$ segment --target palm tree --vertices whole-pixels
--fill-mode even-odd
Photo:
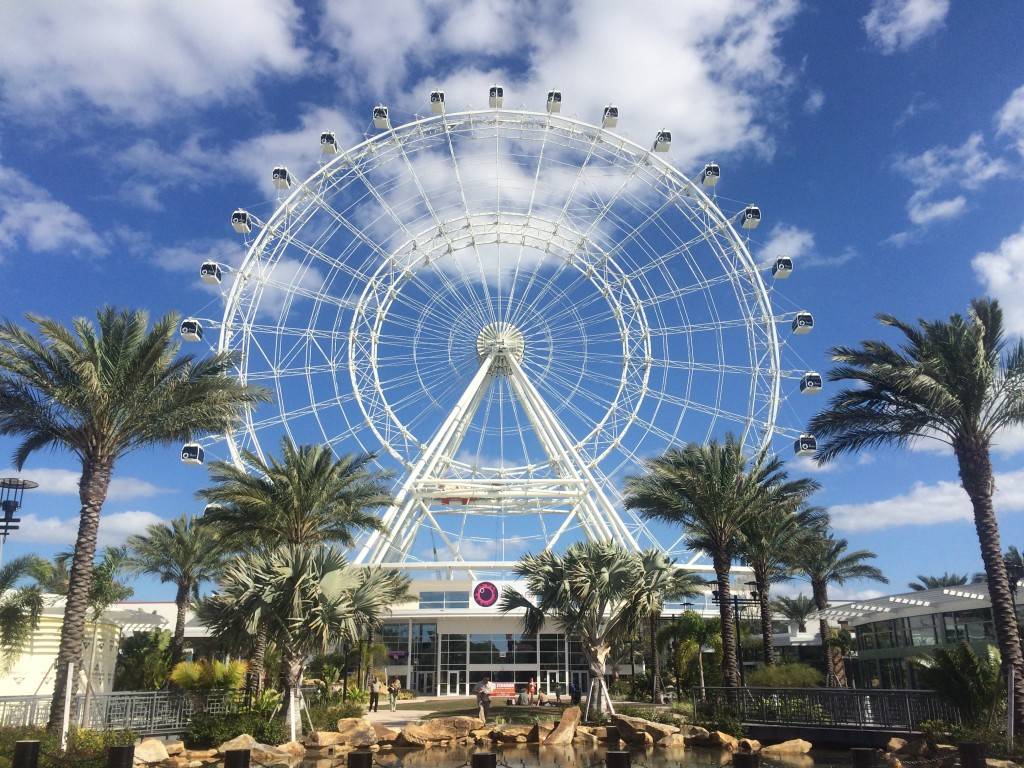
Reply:
[[[672,622],[659,633],[659,642],[663,647],[669,641],[682,642],[690,644],[696,658],[702,699],[705,697],[705,680],[703,662],[704,649],[720,644],[720,629],[716,621],[704,619],[700,614],[693,611],[686,611]],[[677,674],[677,690],[679,684]]]
[[[524,609],[523,632],[535,636],[549,622],[562,628],[567,635],[578,637],[589,665],[591,684],[587,707],[598,713],[614,710],[602,681],[611,648],[629,640],[642,620],[648,617],[648,608],[641,600],[644,584],[641,558],[617,543],[588,541],[573,544],[561,556],[549,550],[523,556],[513,569],[526,585],[525,594],[507,586],[502,592],[498,609],[503,613]]]
[[[898,329],[903,338],[898,349],[882,341],[865,341],[858,347],[836,347],[831,351],[838,364],[828,375],[831,380],[853,382],[832,398],[827,409],[812,419],[810,427],[819,440],[818,461],[829,461],[847,452],[886,445],[904,446],[917,439],[936,439],[951,446],[959,468],[960,481],[971,502],[991,601],[998,646],[1004,662],[1015,672],[1015,716],[1018,728],[1024,730],[1024,662],[1010,585],[1002,553],[993,499],[994,483],[990,455],[991,444],[1001,429],[1024,423],[1024,340],[1008,346],[1004,338],[1002,309],[995,300],[974,299],[967,317],[955,313],[946,320],[905,323],[890,315],[878,315],[881,324]]]
[[[0,568],[0,654],[2,654],[5,668],[15,661],[24,644],[36,629],[44,606],[44,590],[36,577],[45,563],[36,555],[27,555],[11,560]]]
[[[798,632],[806,632],[806,622],[808,618],[816,609],[816,605],[813,600],[801,594],[793,598],[781,596],[774,600],[772,604],[773,610],[792,622],[797,623]]]
[[[391,498],[387,483],[388,475],[371,467],[373,456],[367,454],[334,456],[329,447],[317,444],[297,447],[286,437],[281,444],[281,458],[265,460],[252,453],[243,453],[244,464],[253,469],[252,474],[232,463],[218,462],[210,466],[212,485],[198,493],[209,502],[202,523],[211,526],[222,540],[238,542],[239,548],[256,546],[271,549],[281,546],[296,547],[336,542],[348,547],[353,545],[360,529],[381,530],[380,518],[370,510],[390,504]],[[250,664],[250,673],[258,686],[263,674],[264,657],[271,638],[268,625],[254,623],[255,639]]]
[[[823,612],[829,607],[828,588],[831,583],[842,585],[853,579],[869,579],[888,584],[887,579],[877,567],[865,562],[876,557],[875,553],[865,550],[848,551],[848,542],[844,539],[835,539],[832,534],[820,534],[806,539],[799,549],[794,564],[801,574],[809,580],[817,611]],[[820,636],[827,681],[828,685],[846,686],[845,664],[841,653],[835,653],[832,642],[832,634],[827,619],[819,618]]]
[[[759,607],[763,660],[768,667],[775,663],[772,641],[772,607],[770,597],[771,585],[784,580],[791,575],[791,562],[803,539],[820,532],[827,524],[828,518],[823,509],[802,504],[796,508],[794,503],[802,502],[801,494],[791,494],[780,503],[773,503],[774,489],[772,489],[761,512],[746,519],[741,527],[742,539],[740,550],[740,560],[752,569]],[[816,482],[807,480],[802,493],[808,495],[820,488]]]
[[[912,590],[917,591],[921,591],[938,588],[945,587],[959,586],[968,584],[969,578],[968,574],[960,574],[944,572],[941,576],[937,576],[917,575],[917,581],[908,583],[908,587]]]
[[[210,629],[214,635],[234,633],[239,617],[244,617],[249,632],[255,634],[258,624],[265,622],[280,645],[285,667],[285,681],[290,691],[299,687],[306,658],[313,653],[326,653],[341,639],[354,640],[364,628],[377,627],[393,605],[407,596],[409,579],[393,569],[372,569],[350,566],[341,553],[331,547],[319,546],[281,546],[271,551],[253,552],[228,564],[220,581],[220,590],[211,598],[231,610],[209,611]]]
[[[144,535],[130,536],[127,543],[131,553],[129,567],[136,573],[157,576],[164,583],[175,584],[176,620],[171,649],[171,667],[181,661],[183,655],[186,612],[191,599],[197,599],[200,585],[215,578],[223,563],[223,548],[219,539],[197,523],[195,519],[183,515],[168,522],[149,525]]]
[[[659,620],[666,600],[670,601],[699,594],[706,583],[703,579],[694,573],[679,569],[673,560],[659,550],[650,549],[641,553],[641,560],[643,584],[641,596],[648,618],[652,660],[651,689],[652,703],[658,703],[657,691],[660,674],[660,663],[657,640]]]
[[[173,340],[178,318],[169,314],[150,326],[147,313],[106,308],[98,311],[96,324],[77,318],[70,329],[52,320],[28,315],[36,333],[8,321],[0,324],[0,435],[18,436],[21,440],[14,451],[13,464],[20,470],[31,455],[42,449],[62,448],[76,455],[81,464],[79,525],[56,666],[56,675],[48,727],[59,727],[67,685],[77,686],[67,675],[69,663],[80,669],[93,562],[101,511],[117,460],[136,449],[190,440],[196,433],[221,432],[233,425],[243,409],[268,398],[264,390],[244,385],[231,376],[232,357],[222,352],[201,359],[178,355],[179,345]]]
[[[976,725],[986,720],[999,700],[1002,691],[999,657],[993,646],[986,646],[987,652],[983,657],[965,640],[955,646],[934,648],[927,656],[910,659],[923,686],[935,691],[955,707],[968,725]]]
[[[638,510],[645,517],[682,525],[687,546],[694,551],[705,551],[711,558],[716,576],[723,645],[723,676],[728,686],[739,686],[739,671],[736,653],[736,630],[731,601],[730,572],[732,563],[741,551],[743,526],[749,518],[763,509],[767,499],[802,498],[807,492],[809,480],[788,481],[780,459],[760,457],[750,461],[744,456],[741,444],[730,434],[724,443],[692,444],[683,449],[670,449],[664,455],[645,461],[645,475],[627,478],[625,482],[625,506]]]

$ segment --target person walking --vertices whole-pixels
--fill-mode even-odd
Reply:
[[[398,696],[401,689],[401,684],[398,678],[394,677],[388,687],[388,692],[390,708],[392,712],[396,711],[397,707]]]
[[[477,687],[476,692],[478,707],[478,715],[481,720],[486,723],[489,719],[490,715],[491,699],[490,694],[495,690],[488,677],[485,677]]]
[[[579,688],[575,681],[571,681],[569,685],[569,694],[572,705],[579,706],[581,699],[581,693]]]
[[[369,706],[368,711],[373,712],[378,712],[380,696],[384,689],[383,683],[378,679],[374,678],[370,685]]]

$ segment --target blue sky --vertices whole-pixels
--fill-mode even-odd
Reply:
[[[536,3],[495,0],[303,4],[257,0],[245,4],[125,2],[4,4],[0,9],[6,44],[0,63],[0,282],[5,316],[34,312],[67,320],[107,303],[195,313],[218,304],[194,276],[204,256],[237,262],[243,248],[226,223],[238,205],[267,216],[271,210],[270,168],[283,162],[300,175],[316,167],[319,131],[332,128],[346,144],[369,132],[368,108],[385,100],[400,119],[422,111],[431,87],[445,88],[450,105],[486,107],[486,86],[500,79],[512,104],[537,108],[549,86],[565,93],[564,113],[591,120],[608,100],[624,109],[617,131],[644,143],[661,127],[673,130],[672,161],[689,174],[711,158],[721,163],[729,197],[757,201],[765,217],[750,246],[759,259],[785,252],[797,258],[798,271],[783,288],[788,304],[813,308],[818,326],[798,347],[807,367],[825,371],[829,346],[879,335],[873,314],[884,310],[907,318],[945,316],[985,291],[1003,300],[1011,332],[1024,334],[1024,184],[1024,70],[1018,50],[1024,7],[1013,1],[974,3],[952,0],[887,0],[824,4],[732,0],[685,3],[667,13],[665,3]],[[833,508],[836,526],[855,546],[873,549],[894,585],[901,586],[918,573],[979,570],[980,562],[968,505],[950,455],[923,445],[912,451],[874,453],[842,460],[824,470],[794,461],[824,484],[819,501]],[[152,520],[201,509],[193,495],[204,473],[179,465],[175,451],[160,449],[124,459],[104,513],[103,541],[115,542]],[[24,473],[45,483],[25,504],[26,526],[9,540],[6,553],[52,552],[73,542],[77,507],[74,464],[60,454],[35,456]],[[1005,435],[995,455],[1003,544],[1024,545],[1024,431]],[[812,412],[803,401],[782,416],[794,428]],[[139,597],[172,597],[170,589],[140,581]],[[869,594],[874,585],[853,585],[847,594]],[[0,454],[9,455],[13,443],[0,440]]]

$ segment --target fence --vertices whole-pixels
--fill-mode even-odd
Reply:
[[[738,717],[742,723],[752,725],[800,726],[824,728],[904,732],[918,732],[923,721],[942,720],[953,723],[960,722],[959,711],[932,691],[886,689],[808,688],[804,689],[750,688],[705,688],[703,700],[699,688],[691,691],[695,710],[711,717],[727,713]]]

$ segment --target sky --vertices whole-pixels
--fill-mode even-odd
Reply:
[[[794,256],[798,270],[782,289],[789,304],[814,309],[816,328],[800,340],[799,357],[809,369],[828,370],[830,346],[890,335],[876,324],[875,312],[930,319],[964,310],[971,298],[987,293],[1003,301],[1009,332],[1024,335],[1024,63],[1018,50],[1024,7],[1014,0],[885,0],[822,4],[788,1],[708,0],[674,4],[484,0],[294,3],[284,0],[181,2],[0,3],[6,50],[0,62],[0,314],[16,319],[30,312],[68,321],[106,303],[191,314],[220,305],[195,275],[205,257],[237,263],[244,247],[227,223],[239,205],[266,216],[274,209],[269,169],[283,163],[299,174],[316,168],[321,130],[334,130],[345,145],[372,133],[368,112],[378,101],[390,104],[396,117],[425,112],[428,91],[443,87],[450,105],[484,108],[488,84],[503,82],[509,105],[538,109],[551,86],[564,93],[563,113],[592,121],[610,100],[623,110],[617,131],[644,144],[662,127],[673,130],[672,163],[691,176],[709,159],[721,163],[730,198],[756,200],[764,217],[749,246],[757,259]],[[789,461],[792,471],[812,475],[824,485],[816,500],[831,509],[834,527],[856,547],[873,550],[893,586],[851,584],[836,595],[869,596],[900,589],[918,574],[979,571],[978,545],[953,458],[941,445],[921,443],[910,450],[862,453],[819,468],[806,459]],[[162,518],[201,512],[202,471],[180,465],[174,447],[130,455],[119,464],[101,524],[100,543],[112,544]],[[43,486],[26,498],[22,528],[8,540],[4,556],[65,550],[75,539],[78,473],[66,454],[39,454],[31,458],[24,472]],[[997,506],[1004,546],[1024,544],[1024,430],[1001,435],[995,451]],[[807,400],[782,412],[785,426],[798,429],[814,410]],[[172,599],[170,587],[143,580],[135,584],[139,598]],[[14,442],[0,439],[0,456],[10,456]]]

